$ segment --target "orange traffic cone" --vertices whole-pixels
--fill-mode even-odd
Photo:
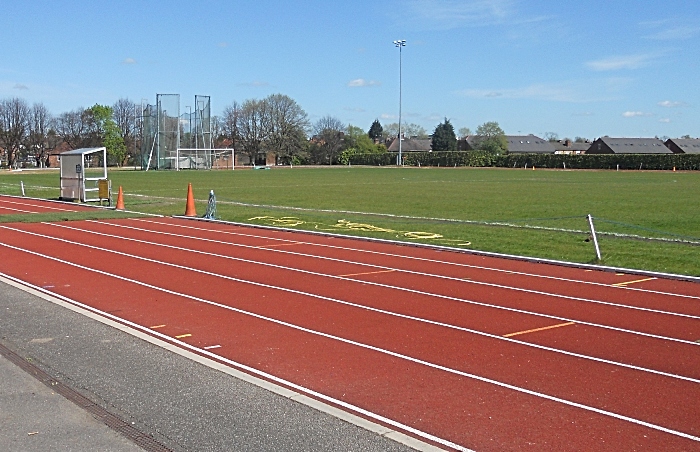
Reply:
[[[119,186],[118,195],[116,205],[116,210],[125,210],[125,206],[124,203],[122,186]]]
[[[191,183],[189,183],[188,186],[187,198],[185,216],[193,217],[197,216],[196,211]]]

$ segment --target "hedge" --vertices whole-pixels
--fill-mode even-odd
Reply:
[[[403,154],[404,165],[411,166],[421,166],[448,167],[461,166],[484,167],[523,167],[558,168],[577,169],[617,169],[619,164],[619,169],[673,170],[674,166],[678,170],[700,170],[700,154],[586,154],[578,155],[556,154],[517,154],[495,155],[480,151],[460,152],[439,152],[412,152]],[[385,153],[381,154],[359,155],[350,156],[349,165],[393,165],[396,161],[396,153]]]

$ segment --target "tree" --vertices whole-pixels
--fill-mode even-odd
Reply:
[[[303,151],[306,145],[306,134],[309,127],[308,115],[291,97],[280,94],[273,94],[264,99],[265,107],[265,117],[263,118],[266,129],[266,149],[275,153],[276,157],[289,161]]]
[[[86,110],[91,118],[90,127],[90,134],[95,137],[96,141],[106,147],[108,159],[114,164],[121,166],[125,161],[127,150],[125,144],[118,127],[113,118],[113,111],[112,107],[97,104]]]
[[[58,145],[61,141],[54,128],[55,122],[53,117],[43,103],[36,103],[31,107],[29,122],[29,131],[27,139],[27,149],[34,157],[38,166],[43,167],[48,165],[48,159],[49,155]]]
[[[415,137],[420,139],[424,139],[429,138],[426,129],[421,126],[411,123],[406,124],[402,124],[401,127],[402,134],[406,137]],[[398,137],[399,129],[398,123],[393,123],[388,125],[384,128],[383,135],[386,138],[394,138]]]
[[[559,140],[559,137],[557,133],[553,132],[547,132],[544,134],[544,138],[548,141],[551,142],[555,142]]]
[[[8,166],[14,167],[19,153],[23,148],[29,129],[30,109],[25,100],[18,98],[12,98],[0,101],[0,144],[5,150],[8,161]]]
[[[113,119],[117,127],[117,130],[124,143],[126,150],[125,161],[132,161],[137,152],[137,145],[141,144],[137,140],[138,131],[136,114],[137,108],[136,104],[132,101],[126,98],[121,98],[112,106],[113,114]]]
[[[326,162],[330,165],[337,160],[337,156],[344,147],[346,126],[338,118],[330,116],[324,116],[315,123],[313,127],[314,136],[313,138],[312,157],[317,163]]]
[[[460,138],[464,138],[470,136],[472,133],[469,127],[463,127],[459,129],[458,133]]]
[[[491,121],[493,122],[487,122],[479,126],[476,130],[476,137],[475,144],[477,149],[494,154],[498,154],[507,153],[508,145],[504,132],[497,122]]]
[[[579,143],[586,143],[588,141],[587,139],[583,137],[577,136],[576,138],[575,136],[574,142]]]
[[[436,126],[432,138],[431,147],[433,151],[457,151],[457,140],[453,126],[447,118],[445,118],[444,122]]]
[[[236,138],[237,149],[248,156],[251,164],[255,164],[256,159],[259,154],[264,151],[264,144],[267,138],[267,130],[265,122],[266,118],[266,102],[254,99],[248,99],[238,109],[230,112],[234,115],[231,119],[234,123],[234,135]]]
[[[375,141],[379,141],[382,137],[383,129],[378,119],[375,119],[370,128],[368,132],[368,136],[371,140]]]
[[[63,141],[66,142],[71,149],[75,149],[94,146],[98,145],[91,134],[91,114],[86,110],[82,108],[78,108],[69,112],[65,112],[58,116],[56,123],[56,131]]]

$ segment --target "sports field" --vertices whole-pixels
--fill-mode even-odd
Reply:
[[[127,209],[168,215],[183,214],[187,183],[193,184],[199,215],[204,213],[209,189],[216,192],[218,217],[225,220],[354,234],[585,263],[596,262],[593,244],[589,240],[587,214],[593,215],[599,238],[604,265],[700,276],[700,202],[700,174],[689,172],[638,172],[449,168],[335,168],[276,168],[266,171],[245,170],[202,172],[193,171],[171,172],[110,171],[114,186],[123,185]],[[58,173],[54,172],[4,173],[0,174],[0,193],[18,195],[20,180],[24,182],[28,196],[54,198],[58,197]]]

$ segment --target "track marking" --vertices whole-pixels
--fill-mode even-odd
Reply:
[[[14,212],[18,212],[32,214],[37,214],[41,212],[30,211],[13,208],[0,206],[0,209],[5,210],[9,210]]]
[[[336,275],[339,277],[360,276],[361,275],[379,274],[384,273],[395,272],[396,270],[391,269],[393,270],[384,270],[371,272],[357,273],[352,274]]]
[[[531,311],[461,298],[375,282],[332,275],[280,265],[212,253],[126,237],[119,236],[52,223],[40,223],[45,225],[68,229],[140,243],[173,249],[264,266],[318,276],[338,279],[426,296],[450,300],[487,307],[569,322],[650,337],[684,343],[695,344],[687,340],[669,337],[622,328]],[[285,291],[289,291],[323,299],[341,301],[311,293],[235,278],[195,268],[153,259],[87,244],[83,243],[0,225],[1,228],[98,250],[146,261],[231,280]],[[654,309],[632,307],[632,309],[661,314],[666,314],[700,321],[700,316],[653,310]],[[608,304],[618,307],[630,307],[628,306],[590,300],[602,304]],[[581,300],[575,297],[558,296],[566,299]],[[460,278],[444,278],[463,282]],[[550,294],[535,292],[541,295],[548,295]],[[372,266],[380,268],[388,268],[379,266]],[[420,274],[419,272],[407,272]],[[283,252],[293,254],[299,253]]]
[[[272,247],[287,246],[291,246],[295,245],[304,244],[301,242],[296,242],[292,243],[275,244],[267,245],[261,245],[254,248],[265,248]]]
[[[531,390],[477,375],[443,366],[388,350],[315,330],[241,309],[225,305],[198,297],[182,293],[129,278],[92,268],[47,255],[6,244],[1,242],[0,245],[22,252],[41,257],[88,271],[111,277],[162,292],[210,305],[293,329],[372,351],[431,368],[507,389],[524,394],[620,420],[695,441],[700,443],[700,437],[616,413],[558,397]],[[117,319],[122,322],[129,322],[124,319],[104,313],[111,318]],[[294,386],[309,392],[313,391],[291,383]],[[213,355],[218,359],[226,359],[217,355]],[[54,293],[42,289],[42,291],[52,294]],[[196,350],[207,352],[198,348],[192,347]],[[257,369],[249,368],[259,374]],[[151,334],[160,334],[151,330]],[[77,304],[82,307],[87,305]],[[277,381],[282,380],[275,377]]]
[[[531,343],[454,325],[376,308],[324,296],[266,284],[243,280],[223,275],[219,275],[202,270],[190,268],[115,251],[69,241],[26,231],[17,230],[16,231],[96,249],[116,254],[123,255],[150,262],[160,263],[165,265],[219,277],[234,281],[311,297],[350,306],[369,311],[442,327],[453,329],[494,339],[504,341],[574,357],[672,378],[700,384],[700,380],[694,378],[609,360]],[[696,345],[698,345],[694,342],[626,330],[618,328],[576,321],[576,323],[655,338]],[[572,320],[518,310],[513,308],[495,307],[504,310],[568,321]],[[51,259],[61,261],[60,259],[15,247],[0,242],[0,245],[16,249]],[[481,303],[440,295],[436,297],[450,299],[478,305],[489,306]],[[167,247],[179,249],[180,248],[167,245],[161,245]],[[0,228],[15,229],[0,225]],[[69,263],[69,265],[80,266],[79,264]],[[118,278],[123,278],[117,275],[109,274]],[[97,272],[102,271],[90,269]],[[408,290],[412,292],[421,292]]]
[[[193,335],[190,333],[186,333],[188,334],[184,334],[175,336],[175,338],[180,339],[188,337],[190,337]]]
[[[35,204],[18,202],[10,201],[3,199],[0,202],[1,203],[7,203],[28,207],[34,207],[51,210],[56,210],[70,212],[75,212],[78,210],[68,209],[64,209],[55,207],[51,207],[43,205],[39,205]]]
[[[652,280],[656,280],[658,278],[651,277],[650,278],[646,278],[632,281],[623,282],[612,284],[612,286],[620,287],[625,286],[629,284],[631,284],[648,281]]]
[[[567,323],[563,323],[549,326],[545,327],[527,330],[503,335],[505,337],[511,337],[524,334],[530,333],[547,330],[576,324],[574,323],[576,322],[565,322]]]
[[[581,284],[592,285],[610,288],[610,284],[545,275],[468,264],[397,254],[341,246],[299,241],[298,243],[326,248],[352,251],[360,253],[379,255],[418,261],[422,261],[460,267],[504,273],[530,277],[576,283]],[[190,229],[201,231],[246,237],[283,241],[291,241],[287,239],[236,232],[231,232],[228,230],[208,229],[158,221],[152,221],[138,218],[129,219],[168,227]],[[687,295],[646,289],[626,287],[621,287],[620,289],[650,293],[683,298],[695,299],[700,300],[700,296]],[[85,220],[113,226],[129,228],[128,225],[109,223],[91,220]],[[147,230],[153,233],[157,233],[170,234],[161,231]],[[592,272],[595,270],[585,269],[584,272]],[[239,224],[239,228],[246,227]],[[348,236],[347,239],[354,238]]]
[[[157,329],[162,328],[166,326],[165,324],[161,325],[158,325],[149,327],[152,329]]]
[[[431,451],[437,448],[398,431],[385,427],[388,425],[411,433],[418,437],[464,452],[475,452],[467,448],[356,406],[312,390],[257,369],[178,340],[125,319],[112,315],[90,306],[69,298],[46,290],[6,274],[0,272],[0,280],[8,284],[109,326],[184,357],[234,377],[343,420],[385,437],[420,450]],[[336,407],[337,405],[365,417],[360,417]],[[386,425],[376,424],[366,418],[381,422]],[[334,405],[323,403],[328,401]],[[307,393],[310,397],[302,395]]]
[[[179,234],[170,233],[92,220],[87,220],[87,222],[163,235],[190,239],[250,249],[260,249],[272,252],[331,261],[386,270],[393,270],[405,273],[473,284],[547,296],[571,300],[598,304],[622,308],[695,319],[700,319],[700,316],[653,309],[636,306],[565,295],[479,281],[397,268],[393,268],[375,264],[364,263],[341,259],[296,252],[265,248]],[[79,228],[72,227],[55,223],[41,223],[48,225],[122,239],[135,241],[153,245],[169,247],[170,245],[161,244]],[[269,265],[261,262],[236,258],[232,256],[226,256],[202,252],[203,253],[231,259],[257,263],[263,265]],[[323,275],[330,277],[341,277],[332,275]],[[358,280],[364,283],[371,284],[370,282]],[[608,284],[602,286],[610,288]],[[199,252],[195,250],[187,250],[194,252]],[[294,269],[298,271],[304,270]]]
[[[210,345],[212,346],[206,346],[202,348],[205,350],[207,350],[221,348],[221,345]]]

